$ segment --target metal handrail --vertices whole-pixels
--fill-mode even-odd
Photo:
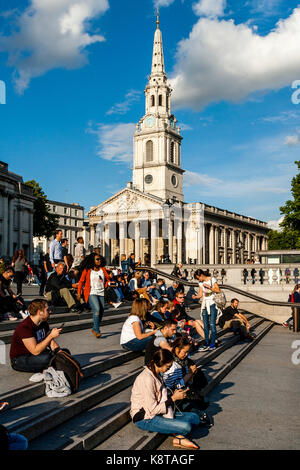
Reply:
[[[238,288],[224,284],[218,286],[222,289],[226,289],[249,298],[256,301],[269,305],[274,306],[291,307],[295,307],[300,308],[300,303],[282,302],[277,301],[273,301],[260,297],[248,292]],[[165,277],[171,280],[176,281],[184,285],[196,287],[199,287],[198,283],[185,280],[164,272],[151,267],[145,266],[135,267],[135,271],[147,271],[152,273],[157,274],[162,277]]]

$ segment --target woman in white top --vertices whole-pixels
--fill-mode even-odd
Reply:
[[[206,344],[203,348],[198,349],[202,351],[209,350],[214,350],[217,336],[216,321],[218,313],[214,298],[214,293],[219,293],[220,289],[215,278],[211,276],[208,271],[205,272],[200,269],[197,269],[194,276],[199,282],[199,295],[202,299],[201,312],[204,324],[204,332]],[[209,337],[209,330],[211,330],[211,340]]]
[[[121,334],[120,343],[123,349],[127,350],[136,351],[140,351],[144,349],[151,338],[159,329],[152,330],[148,332],[144,333],[144,327],[143,322],[146,321],[146,315],[149,309],[150,304],[147,299],[143,298],[139,298],[134,301],[132,305],[131,311],[129,315],[122,328]]]

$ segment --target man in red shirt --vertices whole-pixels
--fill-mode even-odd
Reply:
[[[59,347],[55,340],[60,334],[62,329],[54,328],[50,331],[49,325],[47,321],[50,316],[48,302],[40,299],[36,299],[29,304],[28,308],[30,315],[17,326],[12,339],[10,351],[10,356],[12,368],[17,371],[30,372],[40,372],[48,367],[52,355],[52,351]]]

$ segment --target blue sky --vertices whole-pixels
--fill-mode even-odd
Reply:
[[[299,159],[300,141],[300,94],[292,86],[300,77],[300,2],[291,0],[249,0],[244,2],[229,0],[149,0],[124,2],[120,0],[56,0],[0,1],[0,79],[7,83],[6,105],[0,105],[0,159],[7,162],[10,170],[22,175],[24,180],[35,179],[41,184],[49,199],[83,204],[87,210],[121,189],[131,180],[132,134],[145,109],[143,92],[150,74],[155,23],[154,8],[159,6],[167,74],[173,87],[173,110],[182,128],[182,165],[186,172],[184,178],[184,195],[187,202],[199,201],[267,221],[280,219],[279,207],[290,197],[290,182],[296,171],[295,160]]]

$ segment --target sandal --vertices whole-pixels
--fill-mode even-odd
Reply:
[[[198,450],[201,448],[196,444],[191,441],[190,441],[185,437],[180,437],[182,438],[176,437],[174,438],[177,439],[179,441],[178,444],[175,444],[173,439],[173,446],[176,447],[185,449]],[[189,445],[185,445],[180,441],[185,440],[189,441]]]

